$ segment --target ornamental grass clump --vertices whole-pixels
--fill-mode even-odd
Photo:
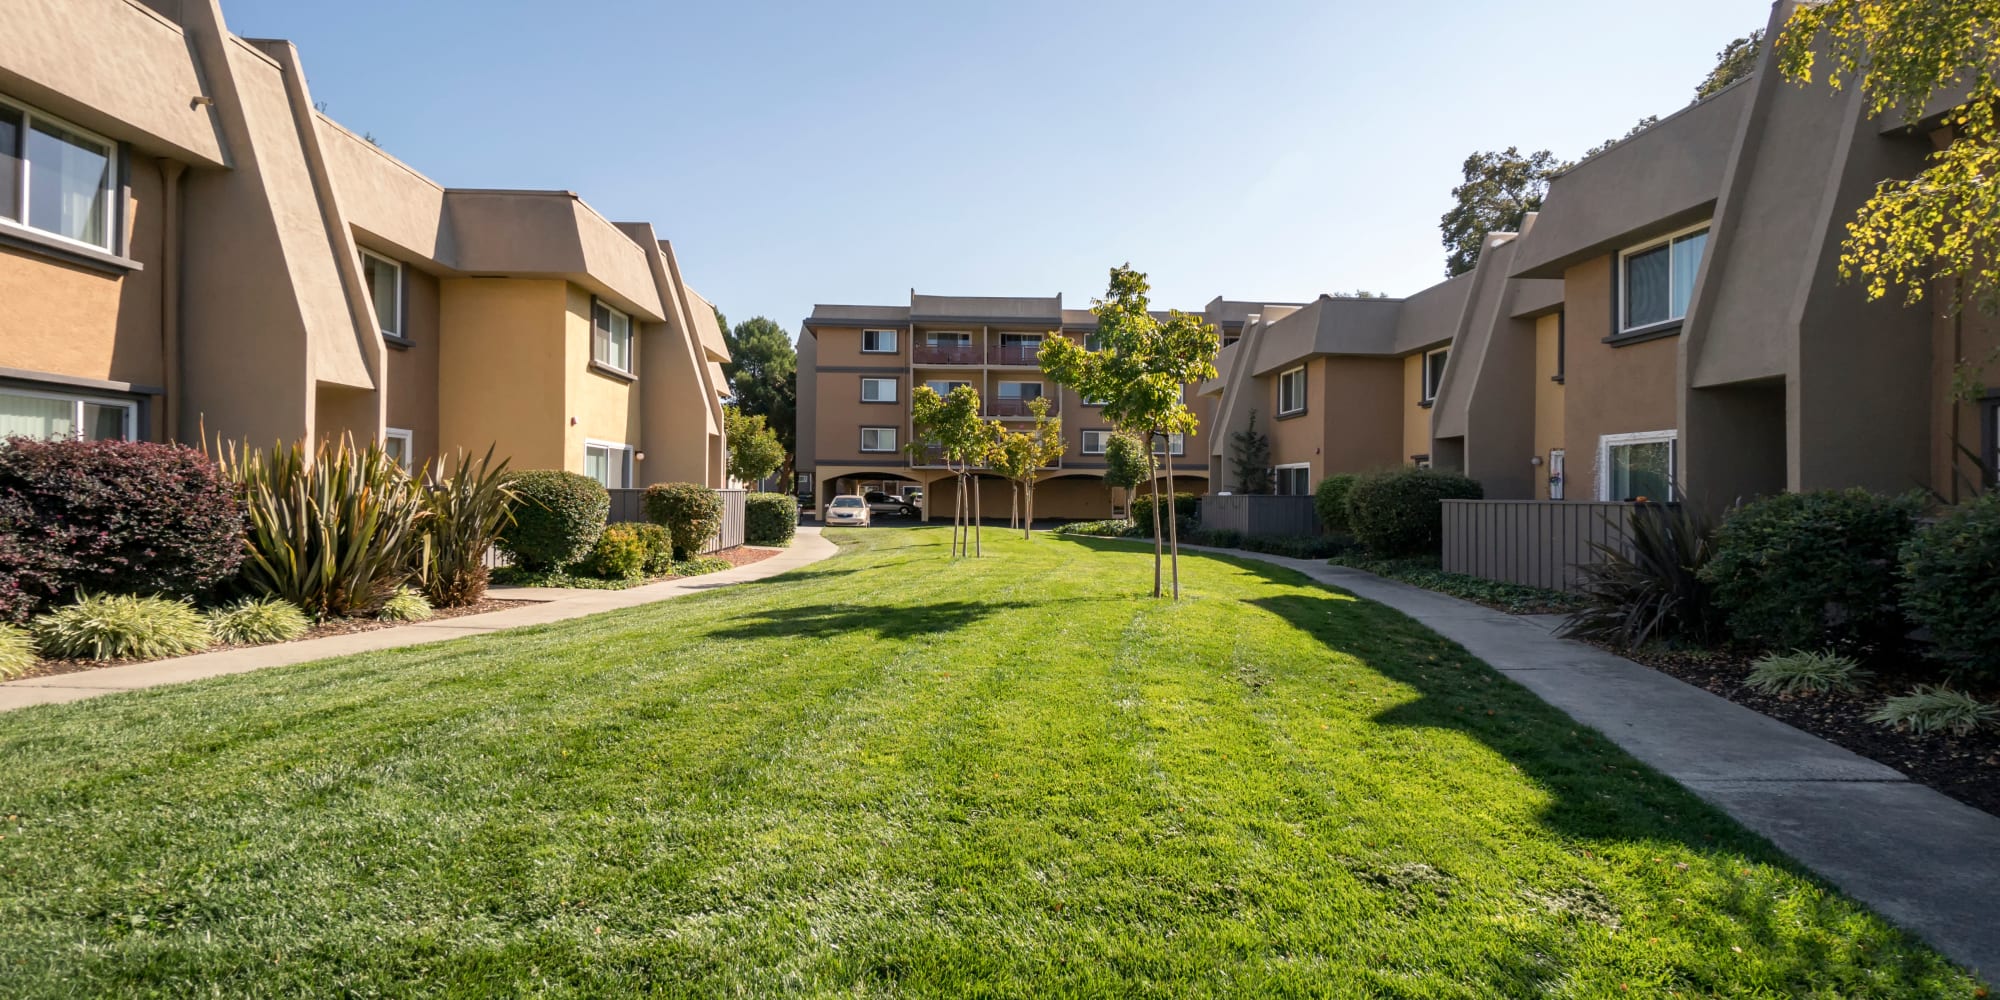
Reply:
[[[266,597],[245,599],[210,611],[206,617],[209,630],[216,641],[234,645],[252,645],[290,641],[303,635],[312,627],[309,619],[295,605],[278,598]]]
[[[1867,720],[1920,735],[1946,732],[1956,736],[1967,736],[1983,728],[2000,727],[2000,707],[1982,702],[1967,694],[1941,686],[1917,685],[1910,694],[1890,698]]]
[[[1850,693],[1859,690],[1860,684],[1868,675],[1852,657],[1828,652],[1795,651],[1788,654],[1770,654],[1756,660],[1746,681],[1747,686],[1763,694],[1784,696],[1819,695],[1835,692]]]
[[[102,661],[152,659],[184,655],[202,650],[213,641],[205,618],[188,603],[172,599],[126,595],[88,595],[36,619],[30,628],[43,655],[53,658]]]
[[[32,638],[27,630],[13,625],[0,624],[0,680],[12,679],[21,675],[34,666],[38,658]]]
[[[433,608],[421,592],[411,587],[405,586],[396,589],[380,608],[376,616],[379,620],[397,622],[415,622],[427,620],[434,615]]]
[[[1658,641],[1709,645],[1719,632],[1719,618],[1702,571],[1714,552],[1715,527],[1697,504],[1687,503],[1675,507],[1641,504],[1632,509],[1625,534],[1630,546],[1596,543],[1591,546],[1601,561],[1581,567],[1580,595],[1585,605],[1571,614],[1561,626],[1560,634],[1631,650]]]
[[[434,606],[449,608],[473,604],[484,598],[490,576],[485,557],[503,531],[513,524],[512,507],[517,497],[506,481],[506,459],[495,463],[491,446],[482,459],[461,452],[456,468],[448,473],[442,465],[436,468],[422,494],[427,520],[419,578],[424,595]]]

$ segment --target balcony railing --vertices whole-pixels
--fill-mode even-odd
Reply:
[[[1004,344],[992,346],[988,350],[988,363],[995,365],[1020,366],[1039,366],[1038,355],[1041,348],[1041,342],[1022,344]]]
[[[987,415],[994,417],[1028,417],[1033,416],[1031,406],[1034,398],[997,397],[986,401]],[[1057,403],[1052,398],[1049,402],[1049,411],[1052,415],[1057,412]]]
[[[918,344],[913,347],[913,362],[918,365],[977,365],[981,363],[981,350],[975,345],[938,345]]]

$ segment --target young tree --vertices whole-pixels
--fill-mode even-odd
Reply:
[[[979,416],[979,397],[976,389],[963,384],[943,398],[928,386],[918,386],[912,394],[913,438],[908,447],[913,460],[922,460],[925,452],[935,447],[941,454],[943,463],[953,475],[956,485],[953,515],[952,557],[979,553],[977,496],[967,497],[973,469],[989,462],[994,444],[993,426]]]
[[[1231,456],[1232,471],[1237,487],[1242,493],[1259,495],[1271,493],[1272,489],[1270,478],[1270,445],[1268,437],[1256,429],[1256,411],[1251,409],[1245,429],[1232,435]]]
[[[1839,265],[1843,280],[1861,280],[1868,300],[1879,300],[1900,289],[1907,305],[1920,302],[1932,284],[1949,284],[1954,328],[1954,405],[1979,395],[1979,369],[2000,359],[2000,350],[1975,365],[1962,357],[1963,313],[1970,306],[1990,316],[2000,312],[2000,0],[1830,0],[1797,6],[1776,41],[1780,70],[1788,78],[1806,86],[1821,69],[1830,87],[1858,84],[1871,114],[1895,113],[1912,127],[1941,94],[1960,101],[1944,112],[1937,138],[1942,142],[1914,177],[1882,180],[1848,225]],[[1971,453],[1959,441],[1959,405],[1952,406],[1951,438],[1962,455]]]
[[[732,359],[722,366],[736,404],[746,414],[762,416],[788,455],[795,449],[797,358],[791,335],[774,321],[759,315],[733,328],[723,327],[725,342]]]
[[[1053,381],[1076,390],[1083,398],[1104,401],[1103,415],[1120,427],[1141,430],[1148,436],[1190,435],[1200,423],[1183,398],[1188,385],[1217,376],[1214,361],[1220,345],[1216,329],[1199,316],[1172,310],[1164,322],[1149,311],[1147,276],[1126,265],[1112,269],[1106,297],[1093,303],[1098,351],[1056,335],[1045,340],[1039,356],[1042,369]],[[1165,540],[1173,567],[1173,597],[1179,599],[1177,520],[1169,509]],[[1155,579],[1154,596],[1161,596],[1161,545],[1159,485],[1154,479]],[[1168,493],[1174,492],[1171,456],[1166,461]]]
[[[1009,529],[1019,526],[1023,487],[1035,470],[1032,438],[1028,432],[1010,430],[994,421],[996,440],[990,464],[993,470],[1009,480],[1011,501],[1009,523]]]
[[[744,413],[738,406],[732,405],[724,408],[729,476],[750,483],[759,483],[783,465],[786,453],[776,434],[768,427],[764,416]]]
[[[1137,488],[1153,479],[1154,469],[1150,452],[1145,442],[1132,434],[1121,431],[1113,434],[1106,447],[1106,469],[1104,480],[1107,487],[1121,489],[1127,491],[1126,520],[1131,521],[1129,497]]]
[[[1551,178],[1562,166],[1548,149],[1526,154],[1511,146],[1502,152],[1476,152],[1468,156],[1462,167],[1463,183],[1451,190],[1455,204],[1440,220],[1443,243],[1447,250],[1447,278],[1473,270],[1488,232],[1518,232],[1527,214],[1540,210]]]
[[[1050,416],[1047,398],[1036,398],[1029,404],[1036,423],[1027,431],[1009,431],[995,422],[996,443],[992,466],[1013,484],[1017,510],[1010,512],[1010,527],[1015,526],[1017,514],[1025,539],[1031,538],[1035,486],[1041,470],[1054,465],[1066,451],[1059,417]]]

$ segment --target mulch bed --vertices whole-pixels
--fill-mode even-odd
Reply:
[[[414,623],[357,618],[349,619],[331,619],[313,627],[293,642],[371,631]],[[148,662],[144,660],[95,661],[91,660],[41,660],[21,675],[11,680],[76,673],[90,670]],[[539,602],[488,598],[467,606],[435,610],[431,622],[513,608]],[[201,652],[210,652],[247,647],[218,643]]]
[[[734,548],[723,550],[713,555],[730,563],[733,568],[756,563],[775,556],[785,550],[781,548],[768,548],[744,546],[739,546]]]
[[[2000,815],[2000,733],[1986,731],[1963,737],[1940,734],[1915,736],[1865,720],[1886,698],[1907,693],[1910,687],[1925,679],[1881,673],[1858,693],[1786,698],[1760,693],[1743,685],[1751,668],[1749,658],[1719,653],[1648,652],[1620,654],[1895,769],[1917,782],[1990,814]]]

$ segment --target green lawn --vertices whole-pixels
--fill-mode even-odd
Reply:
[[[1123,543],[987,533],[984,560],[947,563],[943,529],[836,531],[846,554],[779,580],[506,635],[270,671],[0,718],[0,996],[859,996],[1959,996],[1975,984],[1936,955],[1796,869],[1700,802],[1404,617],[1261,565],[1191,557],[1181,567],[1190,598],[1177,606],[1145,599],[1151,555]]]

